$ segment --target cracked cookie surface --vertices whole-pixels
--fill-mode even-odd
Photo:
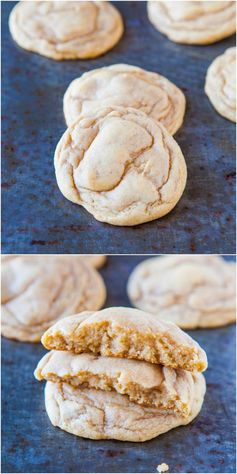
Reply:
[[[204,371],[208,365],[206,355],[197,342],[172,323],[158,320],[155,316],[132,308],[114,307],[95,312],[86,313],[86,318],[82,323],[80,319],[84,313],[65,318],[48,329],[41,338],[42,344],[48,349],[65,350],[77,353],[90,352],[98,355],[123,358],[143,360],[150,363],[161,364],[167,367],[178,368],[190,371]]]
[[[116,8],[108,2],[98,1],[20,1],[13,9],[10,16],[9,23],[10,30],[14,40],[23,48],[57,60],[81,58],[80,59],[97,57],[113,47],[119,40],[123,32],[123,22],[120,14]]]
[[[190,413],[194,387],[193,377],[191,373],[180,369],[176,370],[159,365],[135,360],[107,357],[99,357],[92,354],[76,354],[66,351],[49,351],[40,361],[34,373],[35,377],[39,380],[45,380],[53,382],[65,382],[75,387],[92,388],[108,391],[115,391],[123,395],[127,395],[130,401],[143,405],[171,411],[174,413],[180,413],[184,416],[188,416]]]
[[[111,392],[86,388],[76,388],[66,383],[60,383],[46,382],[45,397],[46,410],[52,424],[59,427],[64,430],[75,435],[93,439],[115,439],[125,441],[132,441],[136,442],[149,440],[167,431],[180,425],[185,425],[192,421],[198,414],[201,409],[205,392],[205,380],[202,374],[192,374],[194,385],[192,406],[190,415],[187,418],[179,414],[167,413],[155,408],[145,407],[129,401],[128,397],[111,391]]]
[[[210,65],[207,72],[205,86],[205,91],[212,104],[219,114],[233,122],[236,122],[236,48],[233,47],[226,50],[225,53],[217,57]]]
[[[129,279],[127,289],[129,297],[133,305],[144,311],[152,313],[163,320],[170,320],[182,328],[193,329],[199,327],[215,327],[224,325],[235,321],[235,275],[236,267],[234,263],[229,263],[218,256],[163,256],[145,260],[134,269]]]
[[[55,169],[58,186],[65,197],[73,202],[81,205],[99,221],[117,225],[131,226],[156,219],[170,212],[179,200],[185,188],[187,171],[183,155],[177,143],[161,124],[155,121],[142,112],[132,108],[114,107],[102,109],[89,118],[81,116],[64,134],[58,144],[55,153]]]
[[[64,113],[67,125],[70,126],[81,114],[85,115],[89,115],[93,113],[101,107],[116,106],[131,107],[142,111],[155,120],[161,122],[172,136],[182,125],[185,109],[185,97],[181,90],[166,78],[156,73],[147,71],[141,68],[125,64],[116,64],[111,66],[96,69],[85,73],[80,77],[71,82],[64,96]]]
[[[148,1],[148,17],[152,24],[161,32],[174,42],[192,44],[208,44],[213,43],[231,35],[236,31],[236,23],[235,14],[236,10],[235,1]]]
[[[102,278],[95,270],[78,259],[76,260],[69,256],[58,257],[50,256],[19,256],[2,263],[2,334],[6,337],[25,341],[38,342],[45,330],[57,320],[75,312],[100,308],[104,303],[106,292]]]

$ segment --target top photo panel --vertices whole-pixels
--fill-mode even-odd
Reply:
[[[235,129],[236,115],[236,50],[235,45],[236,1],[152,1],[87,2],[81,1],[2,1],[2,253],[33,253],[123,254],[170,254],[174,253],[233,254],[236,249],[235,235],[236,169]]]

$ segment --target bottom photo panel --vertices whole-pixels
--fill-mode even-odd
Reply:
[[[103,255],[2,255],[1,262],[2,316],[1,320],[2,342],[2,472],[13,473],[230,473],[236,472],[236,405],[235,384],[236,256],[198,255],[109,256]]]

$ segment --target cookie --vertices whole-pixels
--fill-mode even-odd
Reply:
[[[18,258],[11,259],[2,264],[2,334],[6,337],[24,341],[38,342],[45,330],[57,320],[73,313],[86,310],[99,309],[105,301],[106,291],[102,278],[95,270],[78,259],[77,261],[68,256],[59,258],[52,256],[18,256]]]
[[[50,351],[41,359],[34,373],[36,379],[57,382],[64,382],[76,387],[84,387],[107,391],[115,391],[123,395],[127,395],[130,401],[143,405],[161,409],[186,416],[190,414],[193,395],[194,384],[191,372],[180,369],[176,370],[159,365],[135,360],[107,357],[99,357],[89,353],[80,354],[64,351]]]
[[[225,325],[235,321],[235,264],[227,262],[218,256],[163,256],[148,259],[140,263],[133,271],[129,279],[127,289],[129,297],[134,306],[155,315],[160,319],[173,322],[184,329],[194,329],[200,327],[215,327]]]
[[[171,429],[181,425],[185,425],[192,421],[198,414],[201,409],[205,392],[205,380],[202,374],[194,373],[192,376],[194,384],[192,406],[190,415],[187,418],[179,414],[165,413],[158,409],[149,407],[145,407],[129,401],[128,397],[112,391],[110,392],[87,388],[77,388],[65,383],[59,383],[47,382],[45,390],[45,400],[47,413],[52,424],[68,432],[78,436],[94,439],[115,439],[123,441],[128,441],[139,442],[151,439]]]
[[[190,371],[204,371],[208,365],[206,355],[197,342],[172,323],[160,321],[152,315],[132,308],[114,307],[95,312],[87,313],[84,321],[79,321],[83,314],[73,316],[63,319],[48,329],[41,338],[42,343],[47,349],[64,350],[72,351],[76,353],[90,352],[98,355],[141,360],[177,369],[182,369]]]
[[[173,209],[179,200],[185,188],[187,171],[183,155],[177,143],[161,124],[155,121],[142,112],[131,108],[114,107],[102,109],[89,118],[81,116],[64,134],[58,144],[55,153],[55,167],[57,182],[62,194],[69,200],[82,206],[99,221],[122,226],[130,226],[150,221],[162,217]]]
[[[108,67],[104,67],[87,72],[80,77],[71,82],[64,96],[64,113],[66,122],[68,126],[73,124],[80,114],[84,116],[90,115],[102,107],[115,106],[132,107],[142,111],[155,120],[161,122],[172,136],[182,125],[185,109],[185,97],[181,90],[166,78],[156,73],[147,71],[135,66],[123,64],[117,64]]]
[[[205,86],[205,91],[212,104],[219,114],[233,122],[236,122],[236,47],[228,48],[223,55],[217,57],[211,64],[207,72]]]
[[[108,2],[100,1],[20,1],[13,9],[10,15],[9,24],[10,31],[14,40],[24,49],[38,53],[42,55],[56,60],[93,58],[101,55],[112,48],[119,40],[123,33],[123,22],[120,14],[116,8]]]
[[[148,17],[154,27],[174,42],[192,44],[210,44],[218,41],[231,35],[236,31],[235,6],[236,1],[148,1]]]

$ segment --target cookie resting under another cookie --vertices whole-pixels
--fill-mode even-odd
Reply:
[[[178,43],[197,44],[210,44],[232,35],[236,30],[236,1],[178,1],[148,1],[148,15],[149,19],[156,29],[167,36],[171,40]]]
[[[130,226],[160,218],[172,210],[179,200],[185,188],[187,172],[184,157],[177,143],[161,124],[155,121],[144,113],[132,108],[115,107],[102,109],[89,118],[81,116],[64,134],[58,144],[55,153],[55,167],[57,182],[61,191],[66,198],[86,208],[97,220],[115,225],[123,225]]]
[[[191,371],[204,371],[208,365],[206,355],[197,342],[172,323],[158,320],[155,316],[132,308],[114,307],[95,312],[86,313],[86,318],[81,322],[84,313],[65,318],[48,329],[41,338],[42,344],[48,349],[71,351],[77,353],[90,352],[98,355],[141,360],[174,368],[178,368]]]
[[[23,48],[57,60],[72,59],[80,59],[93,58],[99,56],[112,48],[119,40],[123,33],[123,23],[122,18],[119,12],[113,5],[106,1],[20,1],[13,9],[10,15],[9,26],[13,39]]]
[[[215,59],[208,68],[205,85],[205,91],[209,99],[219,114],[233,122],[236,122],[236,48],[233,47],[226,50],[225,53]]]
[[[46,410],[52,424],[68,432],[78,436],[94,439],[115,439],[123,441],[140,442],[151,439],[173,428],[190,423],[198,414],[201,409],[205,392],[205,380],[202,374],[192,374],[194,385],[193,398],[190,415],[187,418],[179,414],[165,413],[158,409],[143,406],[129,401],[128,397],[112,391],[110,392],[86,388],[76,388],[66,383],[60,383],[46,382],[45,397]]]
[[[155,120],[160,121],[172,136],[181,127],[183,120],[185,109],[185,97],[181,90],[166,78],[156,73],[147,71],[141,68],[125,64],[116,64],[111,66],[96,69],[85,73],[80,77],[72,81],[67,90],[64,96],[64,113],[66,122],[68,126],[73,124],[79,115],[90,115],[102,107],[115,106],[132,107],[140,110],[144,112]]]
[[[101,277],[94,269],[82,261],[71,256],[51,256],[28,256],[13,258],[2,263],[2,319],[1,329],[3,336],[23,341],[38,342],[45,330],[57,320],[78,311],[97,309],[101,308],[105,300],[106,294],[105,286]]]
[[[160,319],[173,322],[182,328],[193,329],[200,327],[215,327],[225,325],[235,321],[236,308],[235,303],[235,296],[236,284],[235,280],[236,268],[235,263],[226,261],[218,256],[190,256],[164,256],[151,258],[143,261],[134,269],[129,278],[127,289],[129,297],[133,305],[144,311],[154,314]]]

